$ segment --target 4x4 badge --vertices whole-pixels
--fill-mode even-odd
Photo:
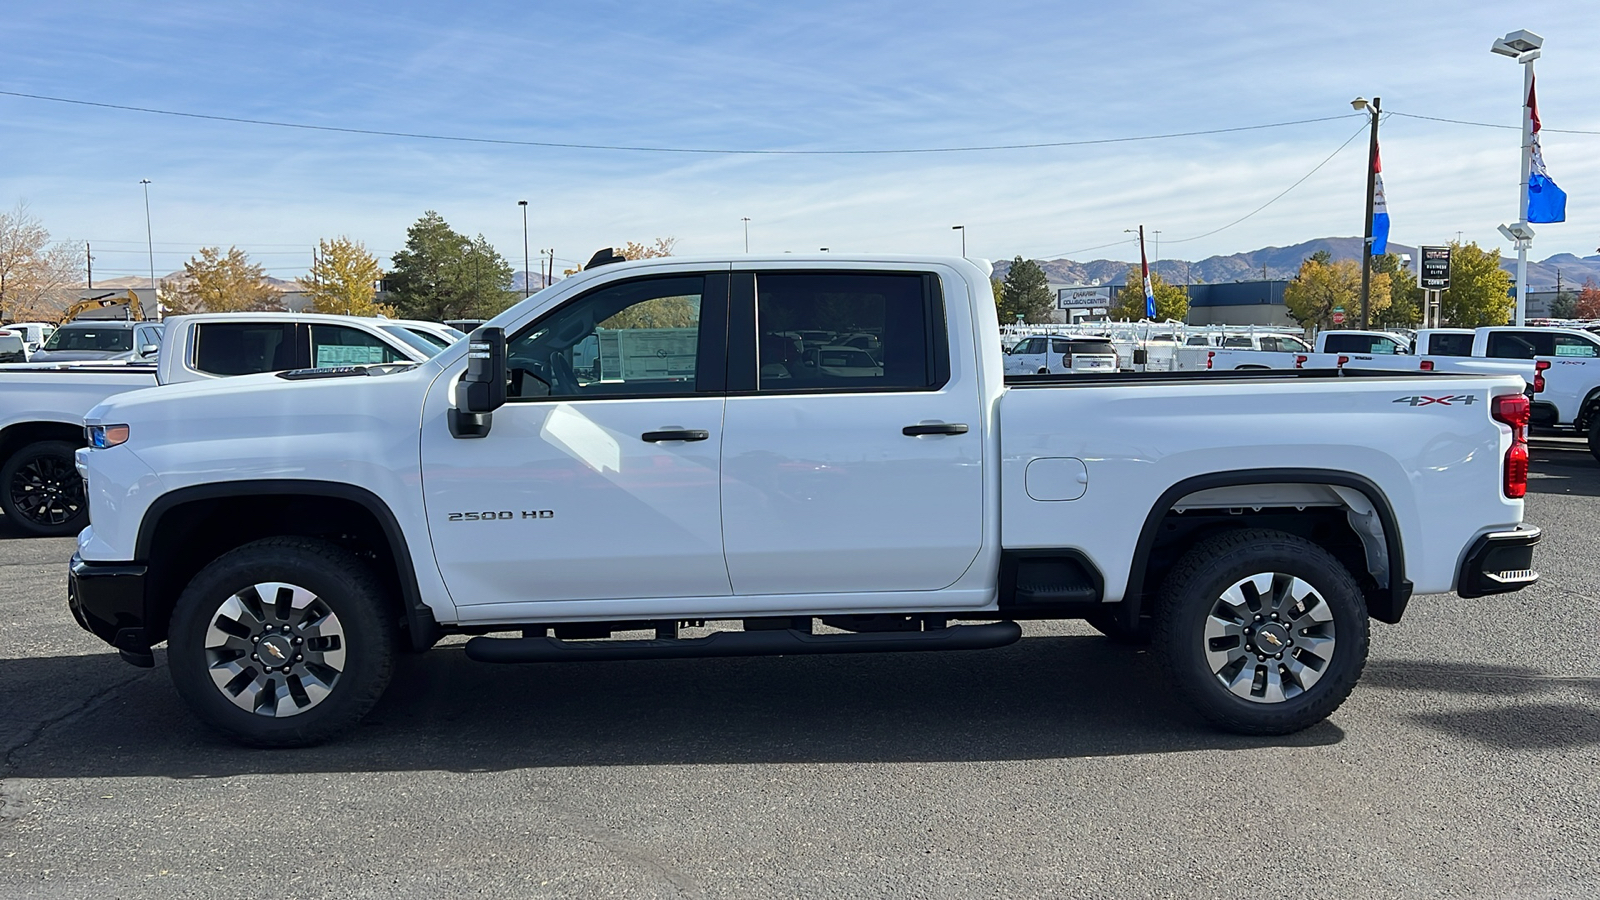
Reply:
[[[1437,397],[1416,395],[1393,399],[1392,403],[1405,403],[1412,407],[1426,406],[1435,404],[1449,406],[1456,404],[1469,405],[1475,403],[1478,398],[1473,395],[1456,395]]]

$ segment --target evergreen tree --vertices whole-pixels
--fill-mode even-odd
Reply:
[[[1054,299],[1049,291],[1047,278],[1036,262],[1016,256],[1003,282],[998,300],[998,314],[1002,324],[1015,323],[1019,316],[1026,323],[1039,323],[1051,321]]]

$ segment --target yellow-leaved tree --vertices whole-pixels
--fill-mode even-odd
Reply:
[[[1139,321],[1146,318],[1147,304],[1143,288],[1142,273],[1139,267],[1130,267],[1124,286],[1115,296],[1109,314],[1113,320]],[[1189,299],[1187,290],[1181,286],[1167,284],[1157,272],[1152,271],[1150,277],[1156,312],[1155,321],[1184,321],[1188,313]]]
[[[1360,304],[1361,268],[1355,260],[1332,260],[1327,253],[1319,253],[1304,260],[1296,276],[1285,288],[1284,299],[1290,315],[1303,326],[1313,326],[1319,329],[1341,328],[1359,328],[1362,323]],[[1370,275],[1369,292],[1370,302],[1369,317],[1376,322],[1385,320],[1384,312],[1391,301],[1391,283],[1389,273],[1374,270]],[[1336,315],[1342,320],[1337,323],[1333,322]]]
[[[162,281],[160,292],[169,313],[280,311],[284,308],[280,291],[267,280],[263,266],[251,262],[244,251],[232,246],[225,253],[216,247],[206,247],[184,264],[185,276],[177,285]]]
[[[298,281],[309,299],[308,312],[365,316],[395,316],[393,307],[376,302],[377,285],[383,274],[377,260],[362,243],[345,236],[319,241],[319,251],[309,276]]]
[[[697,324],[699,316],[699,297],[663,297],[645,301],[622,310],[601,323],[600,327],[608,329],[671,328],[692,327]],[[630,241],[617,251],[628,260],[671,256],[676,243],[676,237],[658,238],[650,245]]]

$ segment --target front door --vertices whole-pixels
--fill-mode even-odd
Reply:
[[[423,431],[423,484],[428,520],[441,573],[457,606],[534,601],[717,596],[731,593],[722,551],[718,474],[722,435],[727,273],[651,277],[613,283],[569,301],[508,337],[507,358],[512,375],[508,402],[493,414],[491,432],[483,439],[453,439],[440,414],[429,415]],[[448,397],[457,378],[445,377],[432,390]],[[427,408],[440,411],[444,405],[436,395]]]
[[[935,591],[956,583],[980,551],[983,538],[983,411],[973,362],[952,367],[940,283],[933,273],[813,271],[736,273],[730,328],[729,392],[723,438],[722,512],[727,566],[736,595]],[[873,357],[835,341],[855,333],[875,335],[880,351]]]

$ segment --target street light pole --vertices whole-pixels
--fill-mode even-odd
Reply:
[[[747,255],[749,252],[749,222],[751,221],[750,217],[740,217],[743,224],[744,238],[744,251]]]
[[[527,211],[528,201],[519,199],[518,204],[522,211],[524,244],[524,282],[525,298],[531,295],[530,274],[530,259],[528,237]]]
[[[1518,30],[1498,39],[1491,45],[1491,52],[1513,58],[1523,66],[1524,76],[1522,94],[1522,137],[1519,190],[1519,219],[1514,227],[1501,226],[1501,232],[1513,235],[1518,254],[1515,315],[1515,324],[1520,327],[1525,325],[1527,303],[1527,255],[1531,245],[1533,232],[1528,223],[1529,189],[1533,135],[1532,112],[1530,102],[1534,84],[1534,61],[1541,55],[1542,37],[1528,30]]]
[[[153,260],[153,245],[148,195],[148,187],[152,182],[148,179],[141,179],[140,183],[143,187],[147,226],[147,248],[149,263],[149,271],[151,288],[153,297],[156,289]],[[159,299],[154,301],[159,312]]]
[[[1381,110],[1381,98],[1375,97],[1369,106],[1361,97],[1352,102],[1352,106],[1359,111],[1365,109],[1369,114],[1371,122],[1366,186],[1364,236],[1362,251],[1362,274],[1360,300],[1362,329],[1370,329],[1370,302],[1371,259],[1373,244],[1373,227],[1378,151],[1378,129]]]
[[[952,230],[957,230],[961,232],[961,245],[963,258],[967,257],[965,225],[956,225],[952,226]]]

